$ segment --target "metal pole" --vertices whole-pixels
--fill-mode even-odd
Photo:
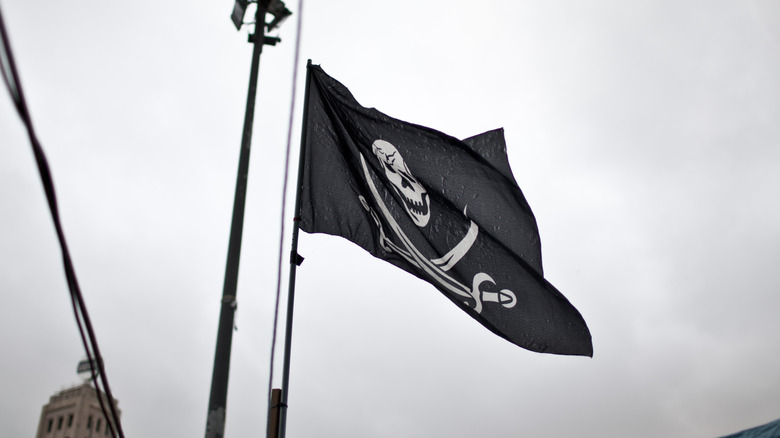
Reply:
[[[303,117],[296,195],[291,254],[286,326],[281,398],[279,405],[279,417],[278,438],[284,438],[286,433],[286,419],[289,384],[291,348],[294,296],[296,273],[297,268],[301,260],[297,252],[300,216],[301,212],[301,193],[303,182],[304,165],[307,140],[308,106],[311,82],[312,78],[311,71],[311,60],[308,60]]]
[[[281,389],[274,388],[272,391],[269,409],[269,414],[267,432],[267,438],[278,437],[279,423],[279,414],[281,403]]]
[[[255,37],[249,41],[254,44],[251,66],[250,78],[240,154],[227,259],[212,379],[205,438],[223,438],[224,432],[231,346],[234,323],[234,315],[237,304],[236,300],[237,284],[242,237],[250,151],[260,57],[265,40],[264,32],[266,9],[262,2],[258,2],[255,20]]]

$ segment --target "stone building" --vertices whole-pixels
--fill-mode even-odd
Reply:
[[[94,438],[111,436],[106,420],[100,408],[96,390],[87,382],[61,391],[51,396],[49,403],[43,406],[39,422],[36,438]],[[119,415],[122,415],[117,406],[118,402],[115,398],[114,405]],[[102,399],[107,402],[107,397],[101,392]],[[107,403],[105,408],[109,409]]]

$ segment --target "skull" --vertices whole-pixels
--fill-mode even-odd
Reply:
[[[379,161],[393,187],[402,200],[404,208],[417,226],[422,227],[426,226],[430,218],[429,197],[425,189],[410,172],[399,152],[391,143],[383,140],[376,140],[371,147]]]

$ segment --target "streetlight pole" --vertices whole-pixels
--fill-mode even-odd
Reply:
[[[249,35],[249,42],[254,45],[253,49],[246,109],[240,153],[228,250],[212,378],[205,437],[210,438],[223,438],[224,432],[231,347],[234,327],[234,316],[237,305],[236,296],[239,265],[242,237],[249,162],[260,56],[264,44],[275,45],[280,39],[265,36],[265,18],[267,13],[273,13],[276,19],[267,27],[271,28],[285,17],[281,17],[274,11],[282,11],[289,15],[282,2],[278,0],[258,0],[255,18],[255,33]],[[248,4],[248,0],[237,0],[233,18],[237,28],[240,28],[245,8]]]

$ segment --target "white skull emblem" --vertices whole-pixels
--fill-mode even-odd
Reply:
[[[427,192],[411,173],[399,152],[391,143],[383,140],[376,140],[371,147],[379,161],[393,187],[402,200],[406,211],[418,227],[426,226],[430,217],[429,201]]]

